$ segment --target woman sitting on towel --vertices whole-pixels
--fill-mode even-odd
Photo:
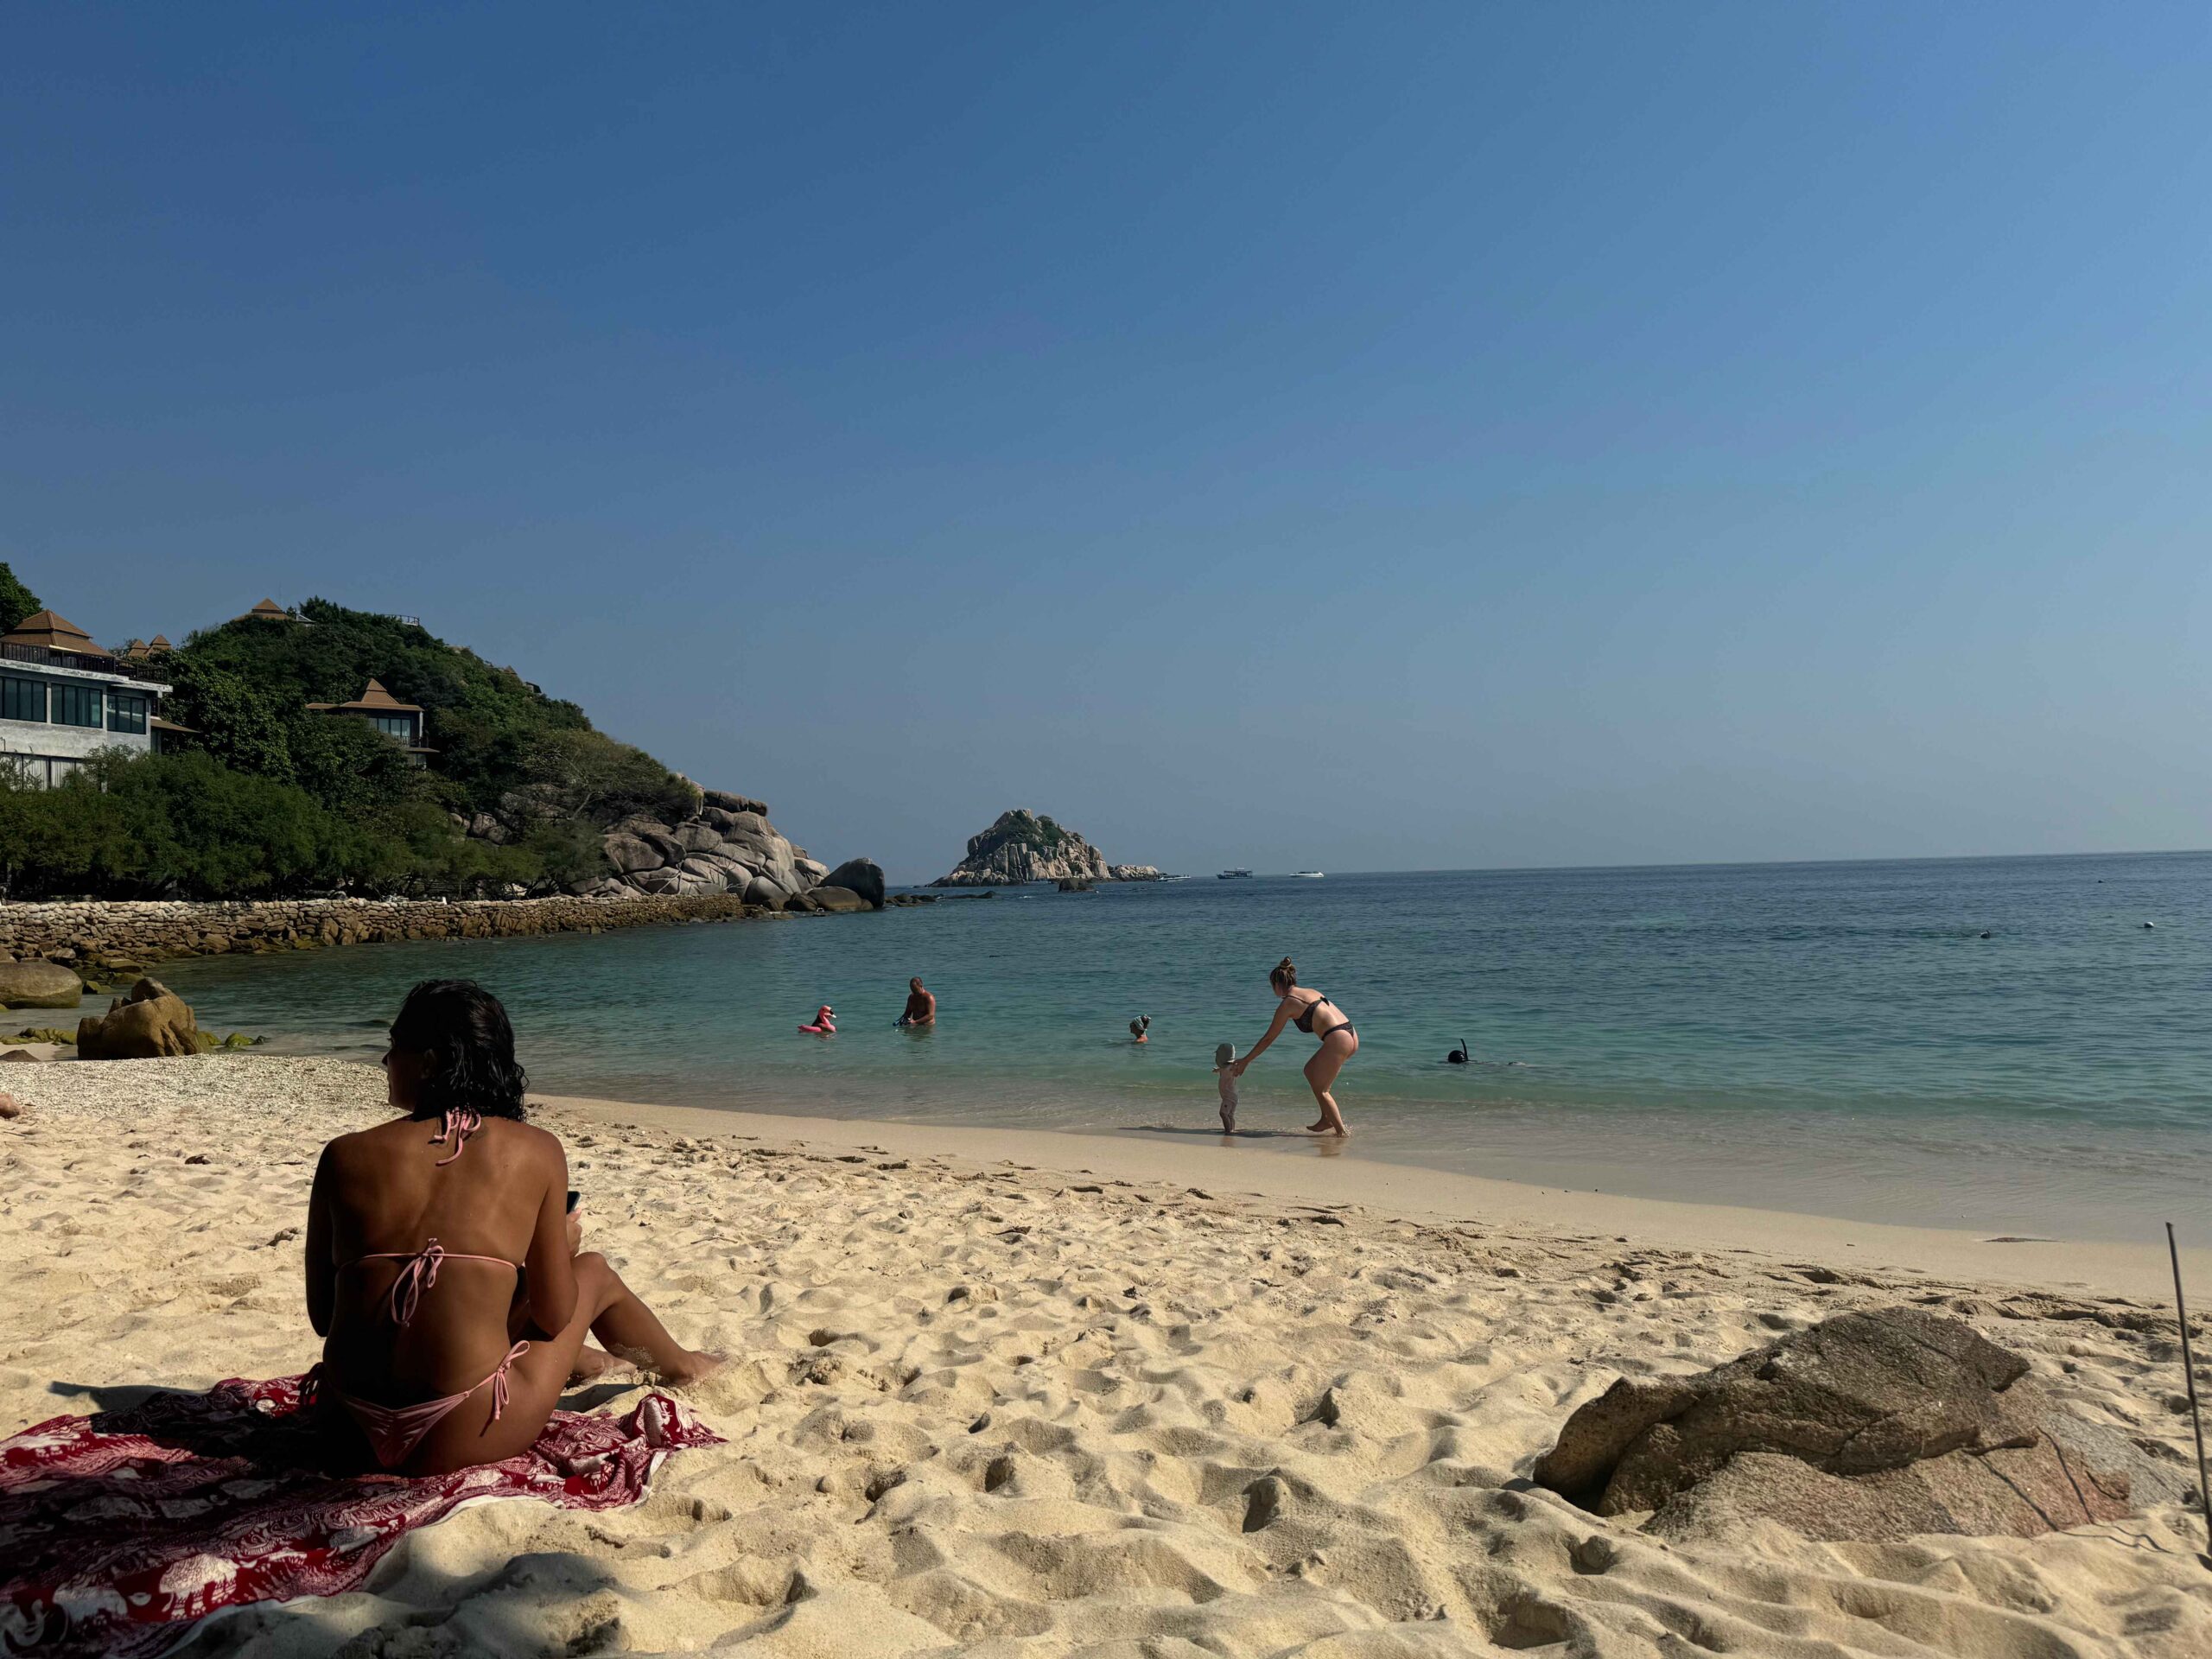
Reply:
[[[313,1328],[327,1340],[315,1379],[318,1400],[335,1433],[362,1443],[385,1470],[433,1474],[508,1458],[535,1442],[572,1374],[594,1374],[612,1362],[584,1346],[588,1332],[610,1350],[680,1383],[705,1376],[721,1359],[682,1347],[598,1254],[577,1254],[581,1224],[567,1207],[568,1166],[560,1140],[523,1122],[525,1075],[515,1059],[512,1028],[499,1001],[472,982],[434,980],[415,987],[394,1021],[385,1060],[390,1103],[401,1116],[329,1142],[315,1172],[306,1230],[307,1303]]]

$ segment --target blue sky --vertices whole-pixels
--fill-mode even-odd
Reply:
[[[925,877],[1006,805],[1053,812],[1117,857],[1185,869],[1432,868],[2149,849],[2212,842],[2205,645],[2212,610],[2211,12],[2022,4],[1719,5],[41,8],[13,16],[0,118],[0,557],[99,638],[188,632],[272,594],[404,612],[532,677],[701,780],[765,796],[796,839]]]

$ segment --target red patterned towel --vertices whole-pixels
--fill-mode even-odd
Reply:
[[[53,1419],[0,1443],[0,1651],[41,1656],[110,1655],[146,1659],[185,1637],[192,1622],[228,1606],[353,1590],[399,1537],[467,1503],[530,1497],[569,1509],[601,1511],[636,1502],[668,1451],[721,1442],[670,1396],[653,1392],[622,1419],[558,1411],[528,1453],[445,1476],[333,1475],[315,1469],[318,1437],[299,1406],[300,1377],[262,1381],[227,1380],[204,1395],[162,1394],[126,1412]]]

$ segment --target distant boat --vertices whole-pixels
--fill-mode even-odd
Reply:
[[[1325,872],[1316,871],[1302,871],[1292,873],[1294,877],[1300,879],[1324,879]]]
[[[1217,879],[1222,880],[1240,879],[1252,879],[1254,872],[1249,868],[1231,868],[1218,872]]]

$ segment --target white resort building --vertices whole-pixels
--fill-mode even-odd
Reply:
[[[96,751],[111,747],[144,753],[156,747],[163,733],[184,731],[159,717],[160,701],[172,688],[161,678],[157,658],[120,659],[99,647],[82,630],[52,611],[40,611],[0,638],[0,760],[25,781],[42,787],[58,784]]]

